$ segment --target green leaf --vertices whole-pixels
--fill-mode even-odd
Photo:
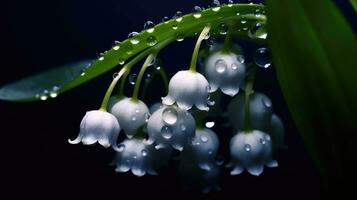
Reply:
[[[85,61],[79,62],[64,66],[59,68],[53,69],[43,73],[27,78],[21,80],[14,83],[9,84],[0,88],[0,99],[10,101],[14,101],[23,102],[36,100],[40,99],[44,100],[51,97],[56,97],[61,91],[62,86],[72,81],[77,77],[81,75],[86,67],[93,61],[91,60],[87,60]]]
[[[356,161],[355,146],[357,131],[355,117],[357,110],[357,77],[357,61],[356,56],[357,42],[356,37],[343,16],[331,0],[316,0],[310,1],[288,0],[268,0],[267,8],[268,20],[269,43],[272,51],[275,68],[282,90],[294,120],[311,155],[329,185],[341,184],[340,180],[347,180],[352,174],[356,175],[355,165]]]
[[[146,49],[164,41],[179,38],[193,37],[203,29],[208,23],[212,26],[211,35],[218,35],[221,31],[221,23],[226,23],[232,26],[235,31],[234,35],[241,38],[252,39],[248,37],[248,29],[258,22],[264,25],[266,20],[264,13],[264,6],[252,4],[235,4],[231,5],[223,5],[219,7],[206,9],[199,13],[191,13],[177,19],[172,19],[166,22],[161,23],[157,25],[152,29],[144,30],[135,37],[125,40],[119,44],[115,45],[111,49],[104,53],[87,68],[84,76],[77,75],[76,77],[71,77],[71,80],[63,81],[60,87],[59,93],[62,93],[80,85],[112,69],[118,65],[127,61]],[[35,94],[31,87],[12,87],[18,84],[14,84],[5,86],[0,89],[1,92],[0,99],[12,101],[29,101],[38,99],[27,95]],[[258,38],[252,38],[259,43],[264,41]],[[41,79],[46,79],[47,74],[43,74]],[[28,78],[26,82],[30,83],[33,78]],[[246,23],[239,23],[243,17]],[[62,76],[62,73],[58,73],[57,76]],[[23,91],[25,89],[30,91]]]

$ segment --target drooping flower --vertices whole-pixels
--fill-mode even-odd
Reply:
[[[219,145],[219,141],[217,135],[211,130],[206,128],[204,129],[197,129],[196,132],[194,139],[192,140],[192,144],[187,146],[184,150],[181,156],[181,161],[184,162],[190,162],[195,161],[193,162],[197,163],[198,167],[205,170],[210,170],[213,166],[218,149]]]
[[[172,147],[178,150],[182,151],[184,147],[191,141],[194,136],[195,132],[195,121],[190,113],[175,106],[164,106],[152,114],[147,124],[147,129],[149,137],[149,140],[154,141],[156,145],[155,148],[161,148]]]
[[[149,111],[147,107],[143,102],[139,100],[135,101],[130,98],[124,97],[126,98],[119,99],[114,104],[114,102],[110,104],[109,111],[116,117],[125,133],[129,138],[133,137],[139,127],[143,126],[147,121],[149,117]]]
[[[265,165],[269,167],[277,167],[277,161],[272,159],[272,146],[271,137],[267,134],[258,130],[254,130],[250,132],[239,132],[231,139],[230,144],[231,163],[228,165],[233,167],[233,170],[231,171],[231,175],[236,175],[242,173],[246,169],[249,173],[253,175],[258,176],[262,173]]]
[[[210,87],[208,82],[205,77],[201,74],[197,72],[187,70],[185,71],[180,71],[175,74],[171,79],[169,83],[169,91],[167,96],[163,98],[163,104],[168,105],[172,105],[176,102],[178,106],[182,109],[187,110],[191,109],[194,104],[197,108],[201,110],[208,111],[209,107],[206,105],[210,105],[209,96]]]
[[[106,148],[111,146],[116,147],[116,141],[120,131],[120,127],[118,122],[116,118],[111,114],[107,112],[98,110],[93,110],[95,111],[90,111],[86,113],[86,114],[82,120],[80,126],[80,132],[78,136],[75,140],[67,140],[71,144],[77,144],[81,142],[86,145],[90,145],[97,142]]]
[[[205,74],[209,82],[211,88],[210,92],[214,92],[219,88],[223,93],[231,96],[235,96],[243,86],[246,75],[246,66],[242,59],[242,55],[238,55],[232,52],[225,53],[221,51],[214,51],[205,59],[204,64],[204,68]]]
[[[270,124],[272,116],[272,103],[270,99],[265,95],[261,93],[256,92],[250,96],[250,116],[251,124],[253,129],[262,130],[266,130]],[[227,111],[229,119],[230,124],[237,130],[243,130],[244,126],[245,110],[245,94],[240,93],[229,103]]]
[[[153,157],[152,152],[149,147],[150,144],[144,139],[138,139],[132,138],[134,139],[127,139],[122,142],[118,147],[115,160],[116,165],[115,172],[126,172],[130,170],[134,175],[139,176],[143,176],[147,173],[153,175],[157,175],[157,172],[153,168]]]
[[[153,104],[152,104],[149,109],[150,113],[151,114],[152,114],[159,109],[162,108],[163,104],[162,106],[162,102],[158,102]]]

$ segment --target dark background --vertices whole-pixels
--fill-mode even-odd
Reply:
[[[260,177],[254,177],[245,173],[239,176],[228,176],[228,170],[224,169],[220,181],[221,191],[202,196],[199,192],[183,192],[176,170],[177,164],[172,160],[169,168],[163,170],[161,175],[138,178],[130,174],[116,174],[108,163],[112,160],[114,153],[99,146],[70,145],[66,142],[68,138],[74,138],[78,135],[80,121],[86,111],[98,108],[112,75],[109,73],[65,94],[57,98],[42,102],[24,104],[0,102],[1,126],[1,179],[6,185],[0,189],[14,195],[34,195],[40,197],[64,197],[68,196],[89,197],[95,196],[121,198],[128,195],[133,198],[144,195],[149,198],[182,198],[186,197],[213,198],[244,198],[257,199],[258,197],[284,199],[307,198],[321,198],[321,184],[318,174],[305,150],[285,104],[272,68],[265,70],[259,70],[256,87],[256,91],[261,91],[271,97],[275,111],[283,120],[286,127],[286,143],[289,147],[278,156],[279,168],[266,169]],[[155,0],[149,1],[139,0],[121,1],[108,0],[94,1],[82,0],[42,1],[9,0],[2,1],[1,22],[1,60],[0,85],[7,83],[37,72],[64,64],[90,58],[94,58],[101,52],[110,48],[115,40],[124,40],[130,31],[140,31],[145,21],[150,20],[158,22],[165,16],[171,16],[178,10],[188,13],[194,5],[208,6],[207,1],[173,1]],[[188,39],[183,42],[173,44],[160,54],[170,75],[179,69],[185,68],[189,63],[194,40]],[[229,129],[217,127],[215,129],[221,139],[221,152],[227,159]],[[252,56],[254,51],[258,46],[240,41],[237,42],[244,47],[248,61]],[[160,91],[161,86],[156,83],[148,93],[157,100],[163,95]],[[353,12],[347,3],[338,2],[349,18],[354,17]],[[17,189],[12,192],[6,188]]]

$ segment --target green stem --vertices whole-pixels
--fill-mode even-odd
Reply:
[[[118,81],[125,73],[129,73],[132,67],[133,66],[141,60],[153,52],[156,52],[160,50],[166,46],[170,43],[171,43],[173,39],[169,39],[160,43],[155,46],[148,49],[144,51],[138,55],[125,65],[124,65],[118,73],[118,75],[114,78],[106,92],[102,102],[101,106],[99,110],[106,111],[107,111],[107,108],[109,100],[111,96],[112,92]]]
[[[196,72],[196,68],[199,52],[200,47],[202,42],[207,36],[208,35],[210,30],[210,26],[208,25],[206,26],[205,26],[197,40],[192,56],[191,63],[189,70],[195,72]]]
[[[133,93],[132,100],[137,101],[138,99],[138,95],[140,87],[141,82],[145,72],[148,67],[153,61],[156,57],[157,55],[157,51],[153,51],[147,58],[142,66],[136,81]]]
[[[244,128],[244,132],[247,133],[251,131],[252,129],[251,121],[250,106],[250,95],[253,94],[253,88],[255,79],[256,71],[256,66],[254,65],[252,65],[252,69],[247,78],[245,90],[245,109]]]
[[[128,69],[125,65],[118,73],[118,75],[114,78],[106,92],[100,108],[99,110],[103,111],[107,111],[107,108],[109,100],[111,96],[112,92],[118,81],[122,76]]]
[[[228,33],[226,37],[225,38],[222,50],[222,53],[227,53],[231,52],[231,50],[233,45],[232,38],[231,31],[228,31]]]
[[[123,97],[124,95],[125,85],[127,77],[129,73],[129,71],[127,71],[123,76],[121,80],[119,92],[119,98]]]

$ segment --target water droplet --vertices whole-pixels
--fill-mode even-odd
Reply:
[[[136,108],[135,113],[140,113],[140,111],[141,110],[137,109]]]
[[[127,43],[126,46],[126,52],[128,55],[132,54],[133,46],[131,43]]]
[[[181,124],[180,127],[181,131],[186,131],[187,127],[183,124]]]
[[[168,126],[163,126],[161,130],[161,132],[162,136],[166,139],[170,139],[172,136],[172,128]]]
[[[82,69],[81,72],[80,76],[84,76],[86,73],[86,69]]]
[[[121,48],[119,47],[121,46],[117,45],[113,47],[113,50],[119,50]]]
[[[270,135],[265,135],[265,140],[270,141],[271,141],[271,139]]]
[[[205,143],[208,142],[208,137],[204,135],[201,135],[200,137],[201,141]]]
[[[119,57],[118,62],[120,65],[124,65],[125,64],[125,60],[121,58],[120,59]]]
[[[245,58],[244,55],[240,54],[241,55],[237,55],[236,60],[237,58],[237,61],[243,64],[245,62]]]
[[[101,57],[100,56],[98,60],[100,61],[103,61],[104,59],[104,57],[102,56]]]
[[[217,72],[221,74],[224,73],[227,67],[227,65],[225,61],[221,59],[218,59],[215,63],[215,68]]]
[[[58,96],[58,92],[60,88],[57,86],[53,86],[51,91],[50,92],[50,97],[52,98],[56,98]]]
[[[177,11],[173,17],[173,20],[174,18],[177,22],[181,22],[182,21],[182,17],[183,15],[181,11]]]
[[[131,119],[132,121],[136,121],[137,119],[135,115],[133,115]]]
[[[121,42],[119,41],[114,41],[114,44],[117,45],[121,44]]]
[[[155,70],[156,69],[157,70],[161,70],[161,67],[160,66],[156,66]]]
[[[116,79],[118,75],[118,73],[114,73],[113,75],[113,79]]]
[[[136,80],[137,76],[137,74],[133,73],[134,74],[130,74],[129,77],[129,82],[131,85],[135,85]]]
[[[262,100],[263,105],[267,107],[268,108],[270,108],[272,105],[272,103],[270,99],[266,97],[263,97]]]
[[[131,32],[130,34],[129,32],[128,38],[129,38],[131,43],[134,45],[138,44],[140,41],[140,39],[138,37],[139,33],[137,32]]]
[[[251,146],[249,144],[245,144],[244,148],[246,152],[250,152],[251,150]]]
[[[47,100],[48,99],[49,91],[48,90],[44,90],[40,95],[40,99],[43,101]]]
[[[213,6],[212,10],[216,12],[220,10],[220,9],[219,5],[220,7],[220,2],[217,0],[213,0],[211,4],[212,8]]]
[[[228,0],[228,7],[232,7],[234,3],[233,0]]]
[[[198,6],[194,6],[193,11],[194,15],[193,13],[194,18],[198,19],[199,17],[200,19],[201,15],[202,8]]]
[[[215,101],[210,100],[209,96],[207,100],[207,105],[210,106],[214,106],[215,105]]]
[[[137,159],[137,156],[135,155],[134,154],[133,159]]]
[[[228,31],[228,27],[225,23],[221,23],[218,28],[219,28],[219,33],[222,35],[226,35]]]
[[[119,152],[123,152],[125,149],[125,145],[123,144],[119,144],[118,146],[118,150]]]
[[[146,151],[145,149],[141,151],[142,156],[145,157],[148,155],[147,149]]]
[[[255,62],[259,67],[266,68],[270,67],[271,63],[270,51],[266,48],[260,48],[256,51],[254,59]]]
[[[240,12],[237,12],[236,15],[239,16],[240,14]]]
[[[260,23],[259,22],[254,24],[253,25],[248,32],[248,36],[253,39],[258,38],[262,39],[266,39],[267,37],[267,32],[265,26],[264,26]]]
[[[178,29],[178,25],[177,24],[173,24],[172,27],[172,29],[177,30]]]
[[[214,127],[215,123],[214,121],[209,121],[205,123],[205,127],[210,128]]]
[[[176,41],[180,42],[184,40],[184,36],[182,34],[178,33],[176,35]]]
[[[208,152],[209,155],[212,155],[213,153],[212,149],[211,151],[210,149]]]
[[[150,117],[150,114],[149,113],[145,113],[144,118],[145,118],[145,122],[148,122]]]
[[[204,40],[208,40],[210,37],[210,33],[209,32],[205,35]]]
[[[166,16],[164,16],[162,20],[162,22],[167,23],[168,23],[168,21],[170,18]]]
[[[265,140],[262,138],[260,138],[260,143],[264,145],[266,144],[266,140]]]
[[[232,70],[236,71],[238,69],[238,65],[236,63],[232,63],[231,67],[232,69]]]
[[[164,110],[162,114],[163,119],[165,123],[172,125],[176,123],[178,118],[178,114],[176,110],[172,108],[168,108],[164,109]]]
[[[153,46],[157,44],[157,40],[155,36],[149,36],[146,41],[147,43],[148,44],[146,45]]]
[[[247,21],[242,19],[240,22],[242,23],[240,24],[246,24],[247,22]]]
[[[153,33],[154,32],[154,28],[155,24],[151,21],[146,21],[148,22],[145,22],[144,26],[144,30],[145,30],[149,33]]]

